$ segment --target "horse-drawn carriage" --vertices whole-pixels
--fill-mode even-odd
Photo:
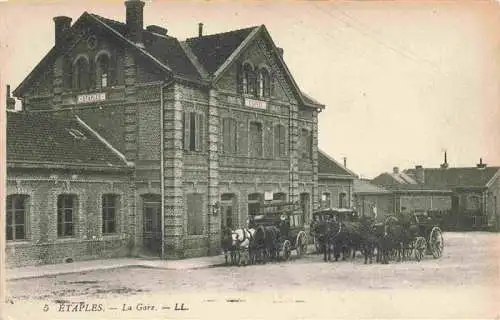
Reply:
[[[323,248],[320,237],[322,236],[318,231],[318,225],[327,221],[337,221],[341,222],[346,221],[354,221],[358,220],[357,212],[353,209],[347,208],[325,208],[317,211],[313,212],[312,217],[310,232],[313,239],[313,243],[315,248],[316,253],[323,253]]]
[[[243,258],[246,264],[252,264],[260,262],[264,263],[269,260],[289,259],[294,249],[299,257],[303,256],[307,250],[307,235],[304,229],[304,218],[303,213],[298,203],[281,203],[274,203],[264,204],[258,214],[249,216],[247,220],[247,226],[234,230],[226,229],[222,231],[222,239],[221,243],[226,259],[226,265],[228,262],[228,255],[230,255],[232,264],[240,264]]]
[[[342,253],[344,261],[351,253],[353,260],[358,249],[364,254],[366,264],[376,253],[377,261],[387,264],[390,259],[407,260],[414,254],[416,260],[420,261],[426,253],[438,259],[442,254],[444,245],[442,232],[437,221],[426,214],[404,214],[400,213],[388,216],[383,223],[376,221],[373,217],[363,216],[359,217],[353,209],[324,209],[313,213],[313,220],[311,224],[311,232],[318,252],[323,252],[325,261],[330,260],[330,255],[333,250],[336,262]]]
[[[444,239],[438,221],[424,212],[416,212],[409,214],[401,214],[388,216],[385,223],[389,228],[394,224],[398,225],[402,232],[400,232],[401,243],[402,248],[400,248],[401,254],[404,258],[408,258],[413,255],[418,262],[426,255],[431,255],[436,259],[442,256],[442,254],[444,247]],[[392,256],[396,255],[398,253],[393,251]]]
[[[266,204],[262,207],[262,211],[257,215],[249,216],[248,223],[249,228],[256,229],[262,228],[264,231],[269,228],[275,228],[276,232],[270,245],[271,250],[276,253],[270,255],[275,258],[282,258],[287,261],[290,258],[292,250],[295,250],[299,257],[303,256],[307,250],[307,235],[304,229],[304,219],[303,212],[297,203],[287,202],[289,203],[276,203]]]

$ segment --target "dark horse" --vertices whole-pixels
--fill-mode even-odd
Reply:
[[[231,264],[233,264],[233,265],[237,263],[237,251],[233,244],[233,238],[232,231],[231,229],[226,227],[222,231],[221,241],[221,245],[225,258],[225,263],[227,266],[228,262],[228,255],[230,255]]]
[[[255,227],[255,232],[253,236],[253,240],[250,247],[251,253],[252,254],[251,259],[253,262],[260,261],[264,263],[269,260],[273,260],[277,258],[279,253],[279,239],[280,233],[278,228],[274,226],[264,226],[260,225]]]

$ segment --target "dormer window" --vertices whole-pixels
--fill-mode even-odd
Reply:
[[[110,60],[108,55],[106,54],[103,54],[99,55],[96,61],[96,82],[98,86],[98,87],[105,88],[109,86],[110,84]]]
[[[87,57],[81,56],[74,61],[73,68],[73,89],[85,90],[89,89],[90,84],[89,63]]]
[[[270,87],[271,89],[270,82],[270,76],[269,72],[266,68],[262,68],[259,70],[258,77],[258,89],[259,87],[258,93],[258,97],[263,98],[270,97]]]

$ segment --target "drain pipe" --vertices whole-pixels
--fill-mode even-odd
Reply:
[[[165,238],[164,240],[165,234],[165,205],[164,194],[165,190],[164,173],[164,98],[163,89],[175,82],[172,80],[166,83],[162,81],[160,84],[160,162],[161,160],[160,166],[161,204],[161,258],[163,261],[165,254]]]

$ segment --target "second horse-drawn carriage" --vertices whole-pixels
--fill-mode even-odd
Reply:
[[[437,221],[426,214],[407,214],[399,213],[387,216],[384,222],[377,222],[375,218],[366,216],[358,216],[354,209],[342,209],[331,208],[320,210],[313,213],[310,231],[316,247],[316,252],[323,252],[325,261],[330,260],[330,254],[332,250],[337,261],[341,253],[344,260],[351,252],[353,260],[358,249],[365,257],[365,263],[375,255],[380,262],[388,263],[389,259],[405,260],[413,256],[418,262],[427,254],[437,258],[442,255],[444,244],[442,232]]]

